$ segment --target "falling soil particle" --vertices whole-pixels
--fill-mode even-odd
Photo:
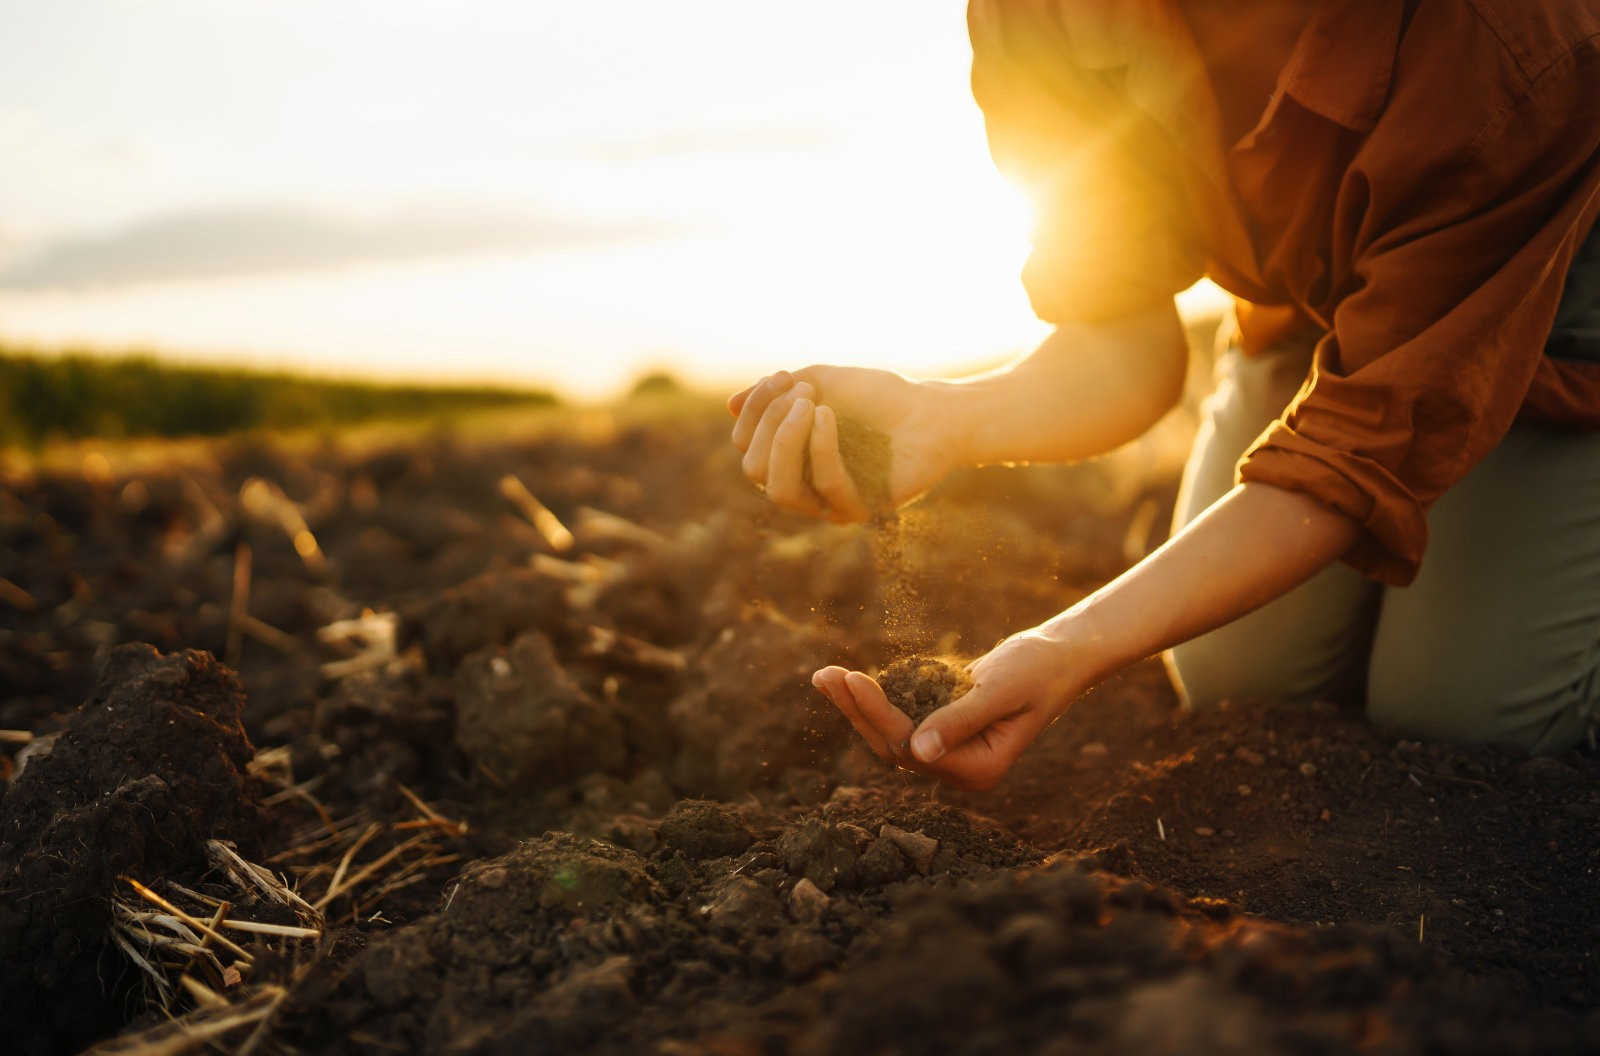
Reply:
[[[892,510],[890,479],[892,460],[892,441],[888,434],[850,418],[840,417],[837,421],[838,444],[841,459],[851,476],[864,503],[876,514],[885,514]]]
[[[936,657],[914,656],[897,660],[883,669],[877,679],[890,703],[906,714],[914,722],[919,724],[936,710],[965,694],[972,686],[972,681],[962,664]]]

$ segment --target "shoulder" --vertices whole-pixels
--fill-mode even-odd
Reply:
[[[1464,0],[1464,5],[1501,49],[1515,75],[1528,88],[1565,67],[1600,50],[1600,3],[1595,0]],[[1419,5],[1419,9],[1456,6],[1461,3],[1440,3],[1435,0]]]
[[[1591,149],[1600,114],[1600,0],[1418,0],[1397,49],[1389,100],[1375,132],[1375,147],[1385,143],[1398,147],[1424,170],[1453,161],[1507,176],[1546,156],[1572,149]]]

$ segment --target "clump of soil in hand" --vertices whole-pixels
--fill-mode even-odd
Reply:
[[[912,656],[892,662],[878,676],[878,681],[889,701],[919,725],[928,715],[963,695],[972,688],[973,683],[963,664],[936,657]]]
[[[851,476],[864,503],[876,514],[886,514],[892,510],[890,480],[892,441],[888,434],[850,418],[838,417],[837,422],[838,445],[841,459]]]

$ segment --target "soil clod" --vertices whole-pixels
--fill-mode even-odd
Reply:
[[[919,724],[935,711],[963,695],[972,687],[972,680],[962,664],[937,657],[914,656],[894,661],[881,671],[876,678],[890,703],[901,710],[915,723]]]

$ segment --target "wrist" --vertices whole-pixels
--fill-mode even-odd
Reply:
[[[1102,614],[1093,603],[1091,596],[1040,625],[1037,632],[1058,649],[1069,678],[1076,683],[1076,692],[1083,693],[1130,662],[1120,654],[1116,638],[1107,627],[1102,626]]]
[[[921,415],[934,434],[940,437],[940,449],[948,470],[983,464],[980,449],[983,426],[980,400],[972,382],[933,379],[916,382]]]

